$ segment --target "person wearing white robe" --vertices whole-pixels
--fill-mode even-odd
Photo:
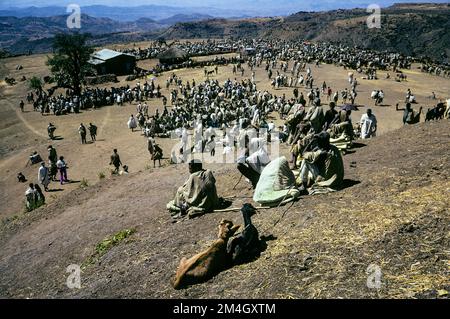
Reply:
[[[211,136],[213,136],[211,135],[217,136],[217,135],[214,129],[212,128],[214,127],[209,126],[205,131],[204,135],[204,139],[207,141],[209,141]]]
[[[47,167],[45,166],[45,162],[43,162],[42,161],[41,166],[38,171],[38,180],[44,187],[45,191],[48,191],[48,186],[50,182],[49,177],[49,171]]]
[[[259,109],[256,109],[254,112],[253,118],[251,122],[252,125],[255,126],[259,126],[260,122],[260,113]]]
[[[377,125],[377,121],[375,116],[372,114],[372,110],[368,108],[367,113],[363,114],[360,121],[361,131],[361,137],[362,139],[366,139],[377,136],[376,135]]]
[[[127,123],[129,129],[133,130],[132,131],[132,133],[137,126],[137,124],[136,120],[133,115],[131,115]]]

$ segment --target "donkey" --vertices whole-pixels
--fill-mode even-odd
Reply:
[[[221,220],[219,226],[218,239],[206,250],[188,259],[183,257],[181,260],[172,284],[175,289],[180,289],[188,285],[204,282],[213,277],[221,271],[227,268],[231,263],[230,257],[227,253],[227,245],[229,238],[233,236],[240,227],[240,225],[233,225],[233,222],[226,220]]]

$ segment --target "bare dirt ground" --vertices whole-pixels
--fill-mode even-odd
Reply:
[[[347,188],[334,194],[303,198],[282,215],[287,207],[262,211],[253,220],[262,234],[276,237],[267,242],[267,248],[256,261],[225,271],[207,283],[181,291],[174,291],[168,283],[181,257],[190,255],[209,245],[216,235],[216,225],[221,218],[230,218],[237,222],[241,220],[239,213],[210,214],[196,219],[173,224],[164,207],[188,174],[182,165],[151,169],[145,140],[138,131],[133,133],[125,127],[129,115],[136,112],[135,104],[121,107],[114,106],[63,116],[42,116],[26,104],[26,113],[20,113],[18,102],[26,97],[26,82],[20,82],[15,87],[1,86],[0,156],[0,217],[4,219],[0,231],[0,296],[5,297],[183,297],[192,298],[237,297],[259,298],[394,297],[436,297],[449,288],[449,151],[450,145],[449,122],[427,123],[400,129],[402,113],[395,111],[395,103],[402,101],[407,88],[411,88],[421,106],[434,105],[428,97],[433,90],[438,97],[446,98],[450,90],[450,80],[423,74],[414,69],[405,71],[409,81],[400,83],[390,80],[360,80],[357,103],[371,106],[379,122],[379,136],[345,157]],[[30,213],[22,213],[25,185],[17,183],[16,174],[21,170],[30,181],[36,181],[37,167],[24,167],[30,153],[35,150],[45,157],[48,143],[46,128],[48,122],[54,123],[62,140],[52,141],[59,155],[64,155],[69,165],[69,178],[76,181],[86,178],[90,185],[83,189],[77,182],[61,186],[53,182],[49,188],[59,190],[47,194],[48,204]],[[96,262],[87,266],[82,273],[82,290],[66,288],[66,267],[71,264],[83,264],[92,254],[97,242],[126,228],[137,229],[130,237],[112,248]],[[220,196],[234,196],[233,207],[251,200],[252,193],[243,180],[233,192],[239,174],[233,165],[209,165],[215,171]],[[44,55],[0,60],[0,78],[48,74]],[[325,81],[335,90],[347,87],[347,71],[327,64],[318,68],[311,66],[318,85]],[[112,148],[118,148],[122,161],[130,167],[131,175],[110,177],[108,163]],[[77,131],[80,122],[95,124],[100,128],[96,144],[81,145]],[[367,289],[367,266],[377,264],[382,271],[382,289]],[[203,69],[183,69],[174,72],[184,79],[203,81]],[[374,107],[369,93],[375,88],[384,90],[386,106]],[[257,88],[272,90],[263,69],[256,69]],[[219,67],[218,81],[232,78],[231,66]],[[167,157],[175,140],[159,139]],[[151,112],[163,106],[161,100],[148,100]],[[165,80],[170,73],[157,78],[166,97]],[[293,96],[290,88],[277,90],[275,94]],[[367,107],[363,107],[352,116],[355,123]],[[98,172],[106,172],[106,179],[99,181]],[[25,67],[20,71],[13,70],[18,63]],[[247,67],[245,78],[251,75]]]

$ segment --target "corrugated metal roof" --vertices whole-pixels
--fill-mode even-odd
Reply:
[[[101,60],[107,60],[118,56],[122,54],[122,53],[108,49],[103,49],[93,54],[93,58]]]
[[[106,60],[114,58],[121,55],[126,55],[131,57],[135,57],[131,55],[123,53],[108,49],[103,49],[97,52],[95,52],[92,56],[93,61],[95,59],[106,61]]]

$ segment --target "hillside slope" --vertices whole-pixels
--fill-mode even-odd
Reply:
[[[253,219],[261,234],[269,237],[267,247],[256,261],[224,271],[209,282],[177,292],[168,284],[182,256],[190,256],[204,248],[215,238],[217,224],[222,217],[242,222],[238,212],[210,214],[195,219],[173,224],[164,207],[188,174],[185,166],[172,166],[104,180],[95,186],[79,189],[44,207],[2,225],[0,229],[0,297],[45,297],[172,298],[334,298],[437,297],[440,290],[450,289],[448,279],[450,219],[449,177],[450,165],[450,121],[440,121],[401,128],[367,142],[344,157],[346,172],[346,188],[333,194],[302,197],[294,206],[261,211]],[[82,270],[82,289],[67,289],[66,282],[68,264],[84,264],[94,252],[97,243],[123,229],[136,229],[135,233],[109,250],[102,256]],[[235,196],[233,206],[239,206],[253,196],[244,181],[232,189],[240,175],[233,166],[210,166],[215,172],[220,196]],[[382,274],[380,289],[368,289],[366,268],[372,264],[379,266]]]
[[[25,17],[21,18],[13,17],[0,17],[0,47],[5,49],[12,53],[26,53],[30,50],[35,53],[42,52],[51,52],[53,38],[55,34],[69,32],[77,32],[88,33],[92,35],[94,39],[105,37],[114,42],[114,35],[126,33],[128,38],[129,33],[153,32],[166,27],[169,25],[159,23],[147,18],[143,18],[133,22],[120,22],[106,18],[97,18],[82,14],[80,24],[82,29],[68,29],[67,24],[67,15],[48,17]]]
[[[450,4],[430,4],[428,5],[396,5],[382,10],[381,29],[368,29],[366,21],[369,16],[365,9],[338,10],[323,12],[300,12],[285,18],[230,20],[218,19],[189,23],[178,24],[161,33],[168,38],[248,37],[253,38],[301,40],[328,41],[378,50],[385,50],[403,53],[407,55],[428,56],[438,60],[449,60],[450,54]]]

